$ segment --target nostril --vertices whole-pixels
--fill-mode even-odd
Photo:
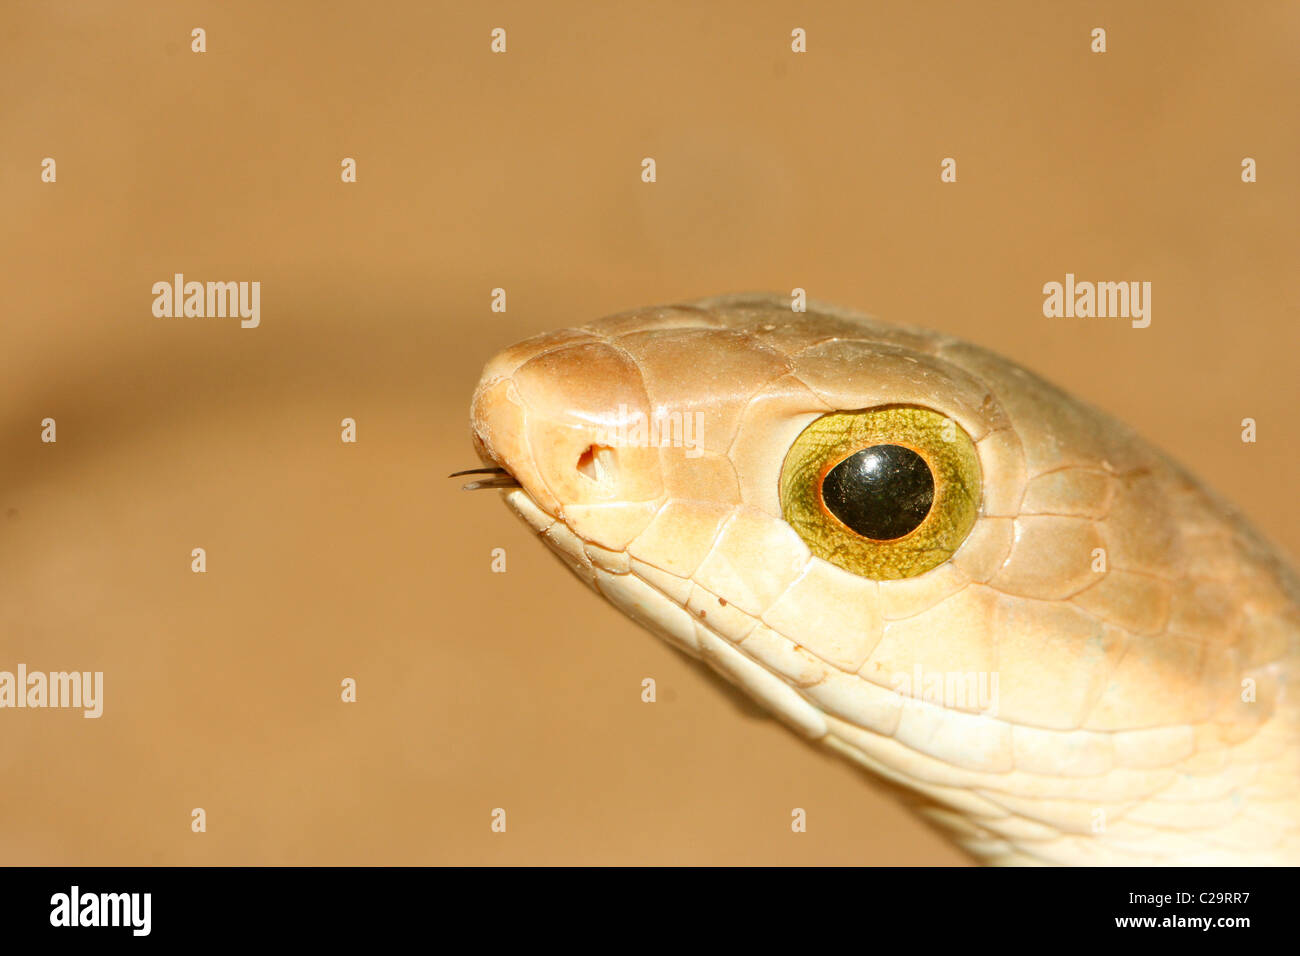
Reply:
[[[578,459],[577,468],[580,474],[595,482],[602,483],[613,481],[616,477],[616,458],[614,449],[607,446],[592,444],[585,449]]]

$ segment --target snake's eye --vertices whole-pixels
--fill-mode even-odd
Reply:
[[[977,517],[981,495],[980,463],[971,439],[955,421],[928,409],[908,406],[890,406],[857,412],[829,414],[812,422],[796,439],[785,459],[779,486],[784,517],[815,554],[846,570],[878,581],[916,576],[946,561],[968,535]]]

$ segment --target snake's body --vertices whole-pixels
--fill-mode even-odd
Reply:
[[[1095,864],[1277,864],[1300,863],[1300,588],[1286,563],[1227,505],[1127,427],[1006,360],[959,340],[818,305],[795,313],[786,299],[731,296],[630,313],[525,341],[490,361],[474,397],[474,434],[483,460],[508,469],[521,485],[505,498],[579,576],[632,618],[722,673],[794,729],[904,789],[920,811],[983,862]],[[827,413],[894,405],[927,407],[957,422],[975,443],[983,480],[978,519],[950,560],[906,580],[870,580],[817,558],[783,518],[778,488],[784,456],[806,425]],[[921,685],[953,676],[985,684],[976,698],[925,695]],[[663,424],[653,441],[618,442],[630,418]]]

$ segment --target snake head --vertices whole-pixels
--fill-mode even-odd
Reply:
[[[1240,518],[1124,425],[1003,358],[959,340],[820,305],[794,312],[788,298],[743,294],[636,311],[523,341],[490,360],[472,399],[473,441],[483,461],[514,476],[505,500],[580,577],[630,617],[720,672],[796,731],[919,793],[971,851],[990,859],[1087,859],[1097,846],[1096,814],[1127,814],[1149,863],[1167,851],[1158,822],[1131,809],[1155,797],[1200,800],[1235,748],[1253,745],[1278,754],[1295,738],[1295,702],[1284,706],[1280,663],[1298,654],[1294,580]],[[1254,699],[1242,702],[1243,680],[1254,682]]]

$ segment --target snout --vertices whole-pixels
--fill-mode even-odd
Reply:
[[[620,550],[648,523],[665,498],[658,447],[625,441],[635,422],[648,420],[651,410],[642,377],[635,363],[618,349],[585,332],[565,331],[532,338],[501,353],[487,363],[473,398],[471,415],[474,445],[484,463],[506,468],[539,507],[561,520],[580,537],[611,550]]]

